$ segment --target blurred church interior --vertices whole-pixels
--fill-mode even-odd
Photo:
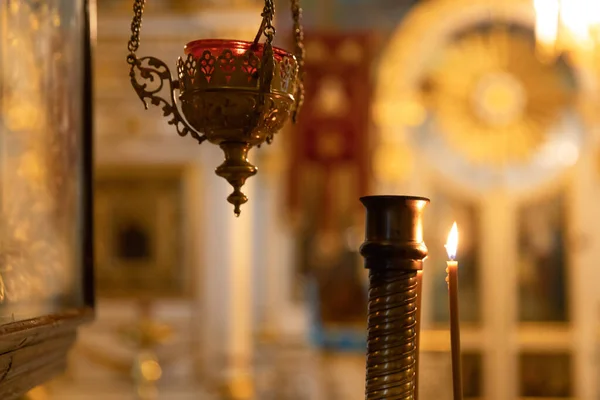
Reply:
[[[357,198],[367,194],[406,194],[430,197],[424,228],[429,253],[424,270],[420,374],[421,400],[451,399],[450,349],[444,242],[454,220],[460,226],[460,300],[465,400],[556,399],[600,400],[600,118],[600,6],[593,0],[303,0],[306,53],[306,97],[298,124],[288,123],[272,144],[249,153],[260,172],[245,184],[249,200],[238,219],[225,199],[232,189],[213,172],[223,159],[220,150],[179,137],[156,106],[146,111],[131,87],[126,59],[132,12],[131,0],[98,0],[93,62],[95,179],[94,184],[96,317],[80,329],[64,375],[28,393],[27,400],[185,400],[189,399],[274,400],[363,400],[368,279],[358,249],[364,236],[364,210]],[[147,2],[139,54],[175,61],[188,41],[203,38],[253,39],[261,20],[262,0],[152,0]],[[291,48],[292,30],[288,1],[276,1],[277,46]],[[21,1],[9,0],[5,8]]]

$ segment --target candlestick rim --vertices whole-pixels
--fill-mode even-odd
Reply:
[[[371,195],[365,196],[360,197],[360,201],[364,204],[369,201],[378,199],[383,200],[392,200],[397,201],[401,200],[408,201],[423,201],[429,203],[432,201],[428,198],[419,196],[394,195],[393,195]]]

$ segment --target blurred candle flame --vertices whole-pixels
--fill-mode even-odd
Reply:
[[[559,0],[534,0],[533,3],[536,17],[535,32],[537,46],[537,51],[540,56],[546,58],[553,58],[556,56],[558,36],[560,20],[560,4]]]
[[[598,45],[600,24],[600,2],[596,0],[533,0],[535,15],[536,52],[542,61],[552,61],[564,51],[578,50],[585,53],[592,51]]]
[[[456,256],[458,244],[458,240],[459,238],[457,224],[455,221],[450,232],[445,246],[448,256],[450,260],[454,260]]]
[[[565,28],[569,35],[569,39],[577,45],[586,48],[591,46],[591,29],[594,21],[593,16],[593,4],[598,2],[596,0],[560,0],[560,22]]]

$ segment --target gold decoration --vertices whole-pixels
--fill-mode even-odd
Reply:
[[[344,147],[344,135],[337,131],[325,131],[318,136],[317,143],[317,152],[318,156],[322,159],[334,159],[339,157],[342,155]]]
[[[327,76],[321,80],[318,94],[315,103],[315,114],[323,116],[334,117],[338,117],[348,112],[349,103],[343,82],[338,76]]]
[[[352,64],[357,64],[361,62],[366,55],[364,54],[361,46],[356,42],[352,40],[346,40],[340,47],[337,51],[339,59],[347,63]]]
[[[48,390],[43,386],[38,386],[26,393],[23,399],[24,400],[50,400],[51,396]]]
[[[441,128],[440,132],[455,151],[460,153],[470,162],[497,165],[528,161],[545,141],[547,132],[558,120],[561,114],[572,98],[572,91],[561,82],[561,73],[553,66],[544,64],[536,58],[534,42],[524,34],[510,33],[506,28],[496,28],[487,32],[475,31],[451,43],[441,54],[435,68],[427,78],[427,103]]]
[[[252,398],[255,391],[253,379],[250,375],[235,375],[219,385],[220,386],[218,391],[221,398],[225,400],[247,400]]]
[[[398,125],[400,127],[414,127],[419,126],[424,123],[427,117],[427,111],[420,96],[412,98],[403,94],[401,99],[397,101],[377,103],[374,108],[374,119],[378,122],[380,126]]]
[[[553,123],[542,107],[547,104],[555,110],[570,103],[586,125],[593,122],[594,116],[582,112],[597,98],[592,92],[595,84],[588,68],[577,60],[571,60],[569,66],[578,82],[577,91],[562,87],[564,71],[546,69],[541,77],[533,74],[544,68],[537,63],[522,70],[525,60],[514,60],[515,54],[523,54],[524,50],[529,58],[534,46],[535,14],[530,0],[434,0],[420,3],[411,9],[390,39],[381,57],[373,105],[373,118],[378,127],[378,148],[397,143],[397,137],[426,123],[435,123],[434,117],[439,124],[435,134],[442,140],[421,142],[424,155],[437,158],[431,162],[438,164],[437,171],[444,170],[444,175],[453,174],[457,180],[477,190],[500,184],[501,177],[508,177],[498,167],[499,163],[515,162],[511,171],[511,185],[528,179],[540,181],[563,172],[567,164],[555,163],[544,176],[534,173],[537,164],[528,162],[533,147],[546,138],[551,141],[546,144],[556,145],[556,132],[543,132],[540,138],[540,125],[545,127]],[[455,75],[470,75],[465,77],[465,87],[458,87],[456,81],[444,82],[451,87],[461,89],[462,104],[451,104],[432,84],[434,75],[439,80],[441,78],[439,69]],[[490,49],[477,50],[484,46],[461,41],[487,26],[493,42],[487,44]],[[501,51],[503,46],[510,49],[511,59],[508,72],[504,64],[490,62],[500,58],[495,54],[490,61],[491,50]],[[560,93],[558,99],[543,99],[543,106],[530,105],[530,100],[541,96],[540,92]],[[481,138],[466,130],[475,127],[479,133],[492,131],[497,138]],[[378,175],[376,179],[391,182],[394,178],[389,168],[379,168],[385,176]],[[452,47],[466,47],[454,50],[467,60],[447,60]],[[519,27],[508,34],[489,29],[493,26]],[[452,115],[449,109],[441,112],[439,105],[461,109],[461,118]],[[483,153],[490,154],[491,143],[502,143],[491,158],[483,160]],[[516,32],[531,31],[527,38],[515,38]],[[473,71],[477,66],[484,75],[475,77]],[[518,130],[510,131],[505,126],[509,121]],[[445,138],[437,135],[437,130],[447,130]],[[456,151],[458,157],[438,157]],[[506,35],[509,40],[507,45],[498,42],[505,39],[498,36]],[[509,47],[517,41],[521,42],[515,50]],[[467,163],[453,162],[450,159],[462,159]],[[484,71],[482,64],[487,61],[490,63]],[[508,135],[496,134],[501,129]],[[488,40],[487,36],[480,36],[480,40]],[[473,166],[485,167],[476,171]],[[523,82],[523,76],[532,82]],[[505,136],[505,143],[499,137]]]
[[[124,375],[128,375],[132,378],[139,400],[154,400],[158,398],[159,391],[157,385],[163,373],[164,366],[171,364],[176,360],[180,359],[181,354],[170,353],[165,357],[158,357],[157,353],[160,347],[169,341],[173,336],[173,329],[169,326],[155,320],[152,314],[152,304],[142,299],[138,304],[140,315],[137,320],[119,327],[116,333],[120,343],[135,351],[134,357],[121,357],[113,355],[106,349],[86,346],[84,342],[79,345],[79,351],[96,364]]]

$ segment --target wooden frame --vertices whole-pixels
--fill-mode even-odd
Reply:
[[[99,222],[95,225],[96,253],[96,273],[97,293],[99,297],[124,299],[185,298],[193,292],[190,262],[190,245],[188,241],[188,228],[183,210],[187,209],[186,191],[189,185],[184,165],[134,165],[107,165],[96,170],[95,189],[96,218]],[[135,242],[128,243],[126,248],[120,248],[119,229],[133,228]],[[140,254],[120,255],[119,253],[131,248],[132,244]]]
[[[83,301],[82,306],[38,317],[0,325],[0,397],[4,400],[17,399],[29,390],[46,382],[65,370],[68,351],[75,341],[77,327],[93,319],[95,302],[93,270],[93,217],[92,208],[93,156],[92,145],[93,141],[92,84],[92,21],[95,17],[92,0],[77,0],[81,10],[83,70],[82,81],[82,117],[81,124],[82,130],[80,154],[81,160],[81,194],[80,201],[81,217],[78,231],[82,235],[80,242],[82,246],[79,256],[80,280],[79,284],[83,293]]]

